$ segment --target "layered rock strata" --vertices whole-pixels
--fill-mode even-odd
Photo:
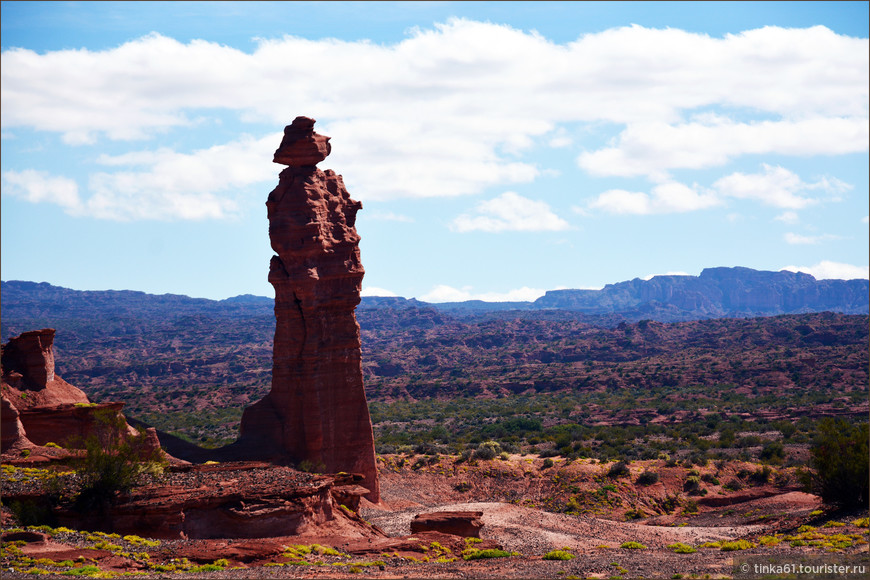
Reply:
[[[55,375],[54,339],[55,329],[47,328],[23,333],[2,345],[2,381],[0,387],[2,394],[2,412],[0,416],[2,436],[2,452],[20,451],[52,443],[67,447],[81,447],[89,435],[104,427],[97,414],[120,415],[123,403],[92,404],[84,392]],[[142,450],[143,454],[151,454],[160,448],[155,429],[146,429]],[[138,437],[139,432],[122,420],[115,437]]]
[[[363,272],[354,220],[361,204],[351,198],[339,174],[315,166],[330,153],[329,138],[313,132],[314,119],[299,117],[286,127],[281,145],[275,153],[274,162],[289,166],[280,173],[278,186],[269,194],[267,205],[271,246],[277,255],[272,256],[268,278],[275,290],[276,331],[274,339],[272,384],[269,395],[244,411],[239,442],[257,456],[286,456],[296,463],[331,472],[343,471],[364,474],[368,500],[378,502],[379,494],[372,429],[362,378],[360,334],[354,311],[359,302]]]
[[[350,539],[381,538],[386,534],[364,522],[358,515],[341,508],[340,499],[346,497],[347,491],[341,476],[301,474],[289,468],[249,462],[249,465],[230,464],[189,466],[189,476],[184,478],[169,475],[170,484],[142,486],[116,501],[103,512],[93,511],[83,513],[67,508],[57,508],[54,513],[61,525],[92,530],[102,530],[162,539],[199,538],[261,538],[310,534],[346,536]],[[256,476],[247,475],[256,471]]]

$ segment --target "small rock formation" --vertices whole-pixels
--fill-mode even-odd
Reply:
[[[299,116],[286,129],[273,161],[289,166],[280,173],[278,186],[269,194],[267,205],[271,245],[277,255],[272,257],[268,278],[275,290],[276,329],[274,338],[272,386],[269,395],[245,410],[240,427],[240,446],[259,456],[285,456],[298,463],[307,462],[315,469],[364,474],[368,500],[380,501],[372,428],[362,378],[360,334],[354,311],[359,302],[363,273],[354,218],[362,203],[352,200],[340,176],[331,170],[322,171],[316,167],[331,151],[328,137],[313,132],[314,119]]]
[[[0,416],[2,436],[2,453],[29,450],[50,442],[66,447],[81,447],[88,436],[97,428],[97,412],[101,411],[120,415],[123,403],[91,404],[84,392],[56,375],[53,345],[55,330],[48,328],[23,333],[2,345],[2,381],[0,385],[2,392],[2,412]],[[160,448],[156,432],[153,428],[146,431],[143,453],[150,453]],[[123,431],[117,436],[136,436],[139,432],[122,421]]]
[[[192,475],[187,485],[151,485],[138,487],[114,503],[104,512],[81,513],[70,509],[57,508],[54,513],[61,525],[92,530],[108,530],[122,534],[133,534],[160,539],[261,538],[310,534],[333,535],[356,540],[386,537],[383,532],[367,523],[356,514],[341,508],[341,499],[347,495],[342,476],[301,474],[290,469],[261,463],[250,462],[245,464],[195,465],[182,468]],[[258,476],[246,475],[256,471]],[[197,476],[203,480],[197,485]]]
[[[483,526],[481,519],[484,513],[480,511],[447,511],[443,512],[424,513],[416,515],[410,524],[412,534],[427,532],[437,532],[466,537],[480,538],[480,531]]]
[[[17,409],[4,395],[2,398],[2,407],[0,407],[0,452],[4,452],[16,446],[21,449],[29,449],[35,445],[27,438],[23,424],[20,419],[20,414]]]
[[[2,346],[2,380],[9,392],[4,387],[4,393],[19,410],[39,406],[84,403],[90,402],[84,392],[55,375],[55,364],[53,346],[55,330],[50,328],[26,332],[12,338]]]

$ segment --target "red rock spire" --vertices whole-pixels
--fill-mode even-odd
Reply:
[[[241,427],[242,442],[254,442],[276,456],[283,454],[298,462],[306,461],[329,472],[345,471],[364,474],[371,501],[380,500],[371,423],[363,384],[359,327],[353,312],[359,303],[363,273],[354,218],[362,204],[350,198],[340,175],[314,167],[332,150],[328,138],[313,132],[314,119],[299,116],[284,130],[284,137],[273,161],[289,166],[280,173],[278,186],[269,194],[267,205],[271,246],[276,254],[271,260],[268,280],[275,288],[276,329],[273,350],[273,371],[271,391],[265,398],[244,411]]]

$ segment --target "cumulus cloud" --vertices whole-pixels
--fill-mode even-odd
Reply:
[[[762,164],[762,171],[754,174],[735,172],[719,179],[706,189],[697,185],[689,186],[673,181],[668,181],[654,186],[649,193],[616,189],[602,192],[589,203],[590,208],[618,214],[651,214],[689,212],[726,204],[728,199],[739,199],[756,201],[769,206],[789,210],[774,218],[787,223],[796,223],[799,217],[795,211],[826,201],[839,201],[842,193],[853,187],[835,178],[823,177],[813,182],[805,182],[795,173],[782,167]]]
[[[775,220],[780,221],[789,224],[797,224],[800,220],[799,215],[794,211],[786,211],[779,215],[774,218]]]
[[[804,193],[820,190],[837,200],[837,195],[851,188],[851,186],[833,178],[823,178],[815,182],[807,183],[794,173],[782,167],[763,164],[761,173],[747,174],[737,172],[717,180],[712,186],[722,195],[742,199],[753,199],[770,206],[791,210],[801,209],[819,202],[819,198],[809,196]]]
[[[451,225],[451,229],[458,232],[482,231],[487,232],[518,231],[556,231],[565,230],[570,227],[568,222],[556,215],[546,202],[532,200],[519,195],[514,192],[506,192],[494,199],[482,202],[477,206],[473,214],[462,214],[456,217]]]
[[[101,155],[96,161],[98,165],[117,170],[93,172],[89,178],[86,198],[80,197],[78,184],[74,180],[32,170],[4,172],[3,179],[9,188],[8,193],[32,202],[44,202],[60,205],[70,214],[122,221],[142,219],[169,220],[221,219],[231,217],[238,212],[238,203],[231,193],[250,184],[276,179],[276,167],[262,162],[269,158],[280,139],[279,133],[258,140],[244,136],[238,141],[184,154],[163,148],[153,151],[144,150],[118,155]]]
[[[670,169],[714,167],[745,154],[828,155],[868,150],[868,40],[839,35],[824,27],[793,29],[766,27],[720,38],[673,29],[623,27],[581,36],[575,41],[557,45],[540,35],[497,24],[455,19],[428,29],[416,29],[400,42],[382,45],[366,41],[312,40],[293,37],[260,40],[253,53],[201,40],[184,43],[155,33],[107,50],[65,50],[43,53],[17,48],[4,51],[0,57],[2,124],[5,135],[18,127],[57,133],[70,145],[151,138],[229,112],[242,122],[263,122],[281,126],[301,112],[318,118],[318,130],[333,137],[336,147],[330,161],[346,175],[349,187],[358,199],[469,195],[493,186],[529,182],[545,172],[522,157],[539,143],[562,148],[572,141],[562,125],[612,123],[623,128],[612,144],[582,154],[578,163],[594,175],[645,175],[665,182]],[[625,202],[653,212],[669,206],[652,194]],[[196,196],[214,195],[212,215],[223,215],[231,210],[224,196],[198,189]],[[708,206],[709,198],[676,201],[674,207]],[[746,110],[759,119],[749,122],[723,113]],[[718,110],[720,115],[695,116],[701,110]],[[100,176],[95,183],[109,185],[113,178]],[[137,195],[158,196],[139,188]]]
[[[791,232],[786,232],[783,237],[788,244],[795,245],[815,245],[827,241],[840,239],[840,236],[831,234],[811,235],[804,235]]]
[[[26,200],[32,203],[40,203],[44,202],[59,205],[68,213],[75,214],[81,212],[82,204],[78,190],[78,185],[74,180],[59,176],[52,176],[45,172],[33,170],[15,171],[2,172],[2,194]]]
[[[646,122],[632,124],[619,135],[616,145],[581,154],[578,159],[579,165],[593,175],[610,176],[648,176],[658,179],[672,169],[701,169],[723,165],[740,155],[773,153],[800,156],[823,154],[841,154],[867,151],[870,132],[867,117],[827,117],[821,118],[743,123],[720,119],[713,124],[691,123],[673,125],[662,122]]]
[[[459,302],[473,300],[480,300],[488,302],[516,302],[533,301],[545,294],[546,290],[524,287],[503,293],[493,292],[486,292],[480,293],[472,292],[473,288],[469,286],[459,289],[446,285],[438,285],[419,298],[423,301],[435,303],[450,302]]]
[[[634,192],[615,189],[604,192],[590,203],[590,208],[602,210],[609,213],[624,214],[649,214],[687,212],[709,208],[721,204],[720,200],[713,194],[707,192],[699,191],[700,187],[691,187],[675,182],[669,182],[654,186],[650,193],[642,192]]]
[[[812,266],[786,266],[780,269],[795,272],[803,272],[811,275],[817,279],[842,279],[846,280],[855,279],[866,279],[870,278],[870,267],[866,266],[860,266],[830,261],[822,261]]]

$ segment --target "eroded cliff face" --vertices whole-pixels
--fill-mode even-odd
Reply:
[[[364,474],[369,499],[378,502],[379,494],[372,429],[362,378],[360,334],[354,311],[359,302],[363,273],[354,218],[362,205],[351,198],[340,176],[330,170],[322,171],[314,165],[330,154],[329,138],[313,132],[314,120],[299,116],[287,129],[273,161],[289,166],[280,173],[278,186],[270,193],[267,204],[271,245],[276,254],[271,260],[268,280],[275,288],[275,329],[271,391],[264,399],[245,410],[241,425],[241,442],[261,456],[287,455],[298,464],[306,460],[313,467],[332,472],[343,471]]]
[[[55,374],[55,360],[53,344],[56,329],[46,328],[22,333],[2,345],[2,365],[0,387],[2,394],[2,407],[0,415],[2,438],[0,451],[12,458],[16,451],[30,450],[36,446],[44,446],[50,442],[71,448],[82,447],[87,437],[98,429],[102,429],[96,413],[105,413],[123,417],[121,410],[123,403],[92,404],[85,393]],[[160,447],[156,432],[153,428],[146,431],[143,453],[154,453]],[[123,420],[118,436],[136,436],[140,434]]]

